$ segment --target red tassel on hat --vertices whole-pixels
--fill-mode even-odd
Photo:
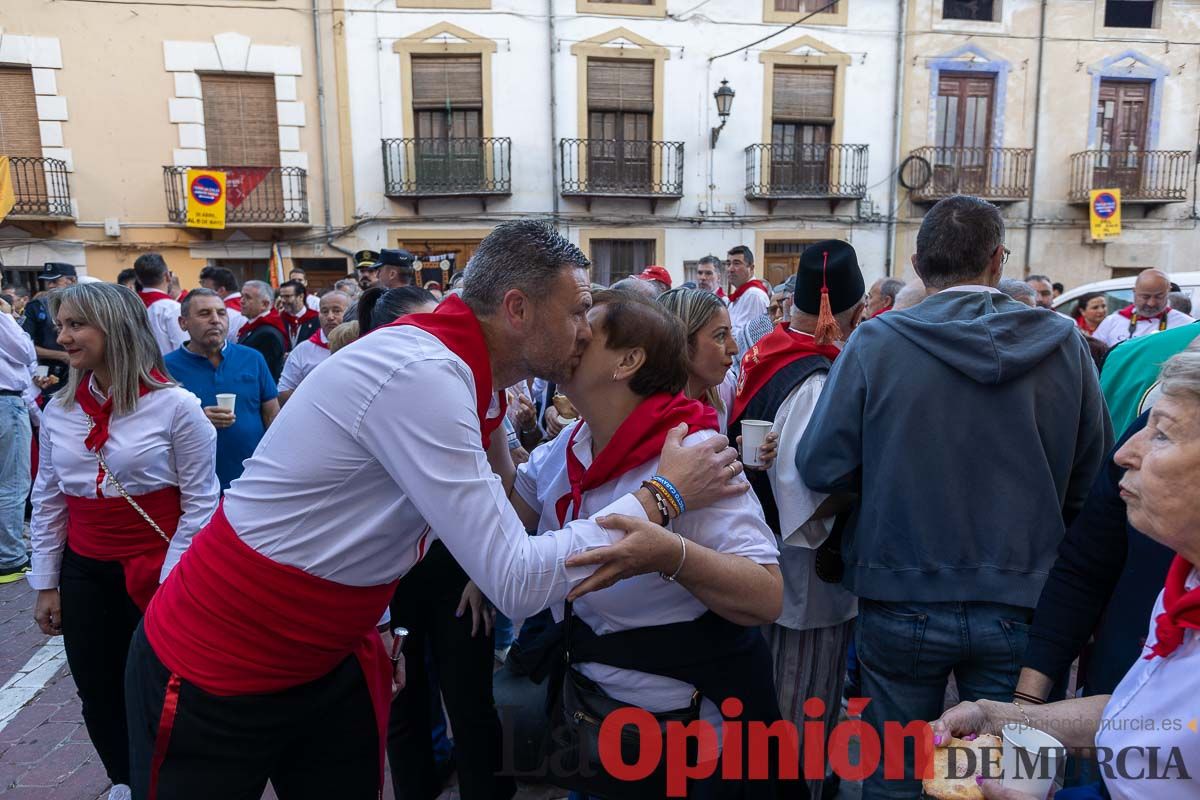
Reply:
[[[821,295],[818,318],[813,335],[815,342],[819,345],[828,345],[840,340],[842,336],[842,332],[838,323],[832,312],[826,276],[828,259],[828,252],[824,251],[824,256]]]

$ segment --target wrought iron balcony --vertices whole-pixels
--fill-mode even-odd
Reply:
[[[1090,190],[1120,188],[1122,203],[1153,204],[1185,201],[1191,173],[1191,153],[1187,151],[1115,151],[1092,150],[1072,154],[1071,159],[1071,184],[1069,200],[1074,203],[1088,203]]]
[[[868,144],[754,144],[746,147],[746,198],[773,201],[783,199],[862,199],[866,194],[868,159]]]
[[[196,168],[226,172],[226,226],[307,226],[309,222],[306,169],[295,167],[209,166]],[[165,166],[163,170],[168,218],[171,222],[185,224],[187,216],[187,166]]]
[[[589,200],[594,197],[646,198],[654,201],[681,197],[683,192],[683,170],[684,150],[683,143],[645,140],[561,139],[560,144],[560,159],[562,174],[561,195],[581,197]]]
[[[7,218],[44,219],[70,219],[72,215],[67,167],[66,162],[58,159],[41,157],[11,156],[9,162],[15,198],[15,204]]]
[[[470,197],[511,196],[511,138],[403,138],[382,140],[382,149],[386,195],[397,198]]]
[[[1030,195],[1032,148],[1020,148],[923,147],[912,152],[911,168],[901,171],[912,200],[919,203],[935,202],[945,197],[959,194],[976,196],[994,202],[1015,202],[1028,199]]]

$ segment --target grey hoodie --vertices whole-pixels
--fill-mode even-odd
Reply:
[[[937,293],[911,309],[884,314],[859,328],[839,355],[795,456],[800,475],[811,489],[826,492],[860,491],[862,500],[846,528],[843,541],[847,587],[859,596],[882,601],[990,601],[1035,607],[1068,520],[1078,511],[1112,441],[1111,426],[1087,345],[1069,320],[1043,309],[1032,309],[1005,296],[979,291]]]

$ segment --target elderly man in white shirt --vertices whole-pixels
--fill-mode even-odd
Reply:
[[[130,650],[130,724],[135,795],[156,788],[171,798],[257,795],[269,779],[282,793],[372,799],[380,792],[389,679],[403,683],[400,642],[394,644],[391,664],[374,629],[397,581],[421,558],[431,537],[438,537],[484,594],[510,617],[525,617],[561,600],[594,572],[601,581],[676,568],[677,537],[648,521],[658,508],[650,492],[641,488],[545,537],[528,537],[484,451],[508,455],[501,423],[505,401],[495,391],[535,374],[558,381],[570,378],[590,337],[586,314],[591,303],[586,256],[552,229],[533,220],[502,224],[481,243],[467,272],[462,298],[450,297],[434,313],[410,315],[357,341],[303,382],[227,494],[217,514],[160,589]],[[689,447],[665,446],[658,470],[693,508],[738,494],[740,466],[723,436]],[[576,567],[572,557],[603,548],[598,569]],[[319,446],[319,467],[298,474],[296,463],[312,463],[314,442]]]
[[[141,287],[139,295],[146,308],[151,330],[163,356],[174,351],[186,342],[186,335],[180,328],[178,323],[181,305],[167,293],[171,275],[161,255],[154,253],[145,253],[136,259],[134,269]]]
[[[1111,346],[1126,340],[1192,323],[1193,318],[1170,307],[1168,301],[1171,285],[1170,277],[1160,270],[1151,268],[1140,272],[1134,284],[1134,303],[1111,314],[1098,325],[1093,336]]]

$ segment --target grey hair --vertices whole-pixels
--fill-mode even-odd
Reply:
[[[216,291],[201,287],[189,291],[181,302],[181,316],[185,317],[189,316],[191,304],[192,300],[199,297],[213,297],[224,302]]]
[[[1168,294],[1167,302],[1170,307],[1179,312],[1190,316],[1193,308],[1191,299],[1186,293],[1182,292],[1172,292]]]
[[[1005,278],[1000,281],[997,287],[1001,292],[1013,299],[1021,302],[1023,298],[1027,298],[1035,303],[1037,295],[1033,288],[1025,281],[1009,278]]]
[[[242,288],[242,293],[247,288],[253,288],[261,294],[269,306],[274,303],[275,293],[269,283],[257,280],[248,280],[243,283]]]
[[[337,281],[334,285],[335,291],[339,291],[345,294],[352,299],[361,294],[361,288],[354,279],[345,278]]]
[[[900,311],[917,305],[923,301],[928,295],[928,289],[920,279],[915,279],[905,285],[897,294],[893,304],[893,311]]]
[[[698,260],[698,265],[710,264],[715,267],[715,271],[719,273],[723,270],[724,265],[722,259],[714,255],[705,255]]]
[[[641,295],[651,300],[657,299],[663,292],[654,286],[657,281],[649,281],[630,276],[617,281],[610,288],[613,290],[630,292]]]
[[[105,336],[104,361],[108,368],[111,382],[109,389],[113,404],[113,414],[120,415],[131,413],[136,407],[142,384],[153,391],[177,385],[169,377],[163,358],[149,325],[145,306],[139,297],[125,287],[113,284],[95,283],[74,285],[50,291],[48,298],[49,312],[54,319],[65,306],[69,313],[76,314],[87,324],[102,331]],[[71,367],[66,386],[54,396],[64,408],[73,408],[77,390],[87,373]]]
[[[880,280],[879,289],[880,295],[889,298],[894,302],[896,297],[906,284],[903,281],[895,278],[885,278]]]
[[[1052,281],[1049,276],[1041,274],[1032,274],[1025,278],[1025,282],[1039,281],[1047,283],[1052,285]]]
[[[526,219],[502,224],[495,228],[479,245],[464,271],[462,300],[478,313],[486,314],[497,311],[507,291],[515,289],[532,298],[543,298],[563,268],[588,269],[591,263],[585,254],[550,225],[536,220]]]
[[[349,294],[341,290],[336,289],[324,293],[320,297],[321,301],[334,295],[340,295],[348,306],[353,301]]]
[[[974,196],[956,195],[944,199],[935,204],[925,216],[916,238],[915,269],[927,287],[940,290],[976,278],[984,272],[996,248],[1002,245],[1005,231],[1003,220],[997,207]]]
[[[1165,362],[1160,373],[1160,382],[1162,394],[1177,397],[1184,395],[1200,402],[1200,338],[1192,342],[1188,347]]]

